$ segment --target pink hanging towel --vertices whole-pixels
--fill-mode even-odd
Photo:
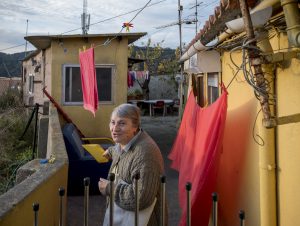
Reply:
[[[83,107],[87,110],[91,111],[95,118],[95,113],[98,108],[98,95],[97,84],[95,68],[94,61],[94,48],[91,48],[79,53],[80,66],[81,78],[82,87],[83,99]]]
[[[186,193],[185,186],[187,182],[192,182],[191,197],[191,226],[207,226],[209,222],[209,218],[212,205],[211,194],[215,191],[218,167],[221,150],[223,134],[227,110],[227,90],[223,87],[223,94],[213,104],[205,108],[198,107],[192,92],[190,94],[185,109],[180,127],[169,157],[172,161],[171,167],[179,171],[179,198],[182,214],[180,222],[180,226],[186,226],[186,216],[187,212],[186,205]]]

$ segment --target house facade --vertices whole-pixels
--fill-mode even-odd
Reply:
[[[249,49],[253,48],[249,41],[240,9],[239,1],[221,1],[220,6],[215,8],[215,14],[211,15],[206,24],[191,42],[180,59],[184,63],[185,79],[185,89],[184,98],[193,88],[199,107],[206,107],[213,103],[220,95],[221,90],[218,85],[223,82],[228,92],[228,102],[227,117],[217,183],[216,191],[219,195],[218,212],[218,226],[239,225],[238,213],[241,209],[245,211],[247,225],[273,226],[299,225],[298,209],[300,208],[300,196],[298,189],[300,178],[299,172],[300,146],[298,140],[300,136],[300,76],[299,43],[298,36],[300,32],[299,10],[297,1],[267,1],[247,1],[255,33],[255,48],[259,50],[260,67],[263,75],[264,85],[262,89],[257,88],[257,74],[253,73],[253,60],[248,58]],[[271,117],[267,118],[261,103],[261,95],[268,93],[268,105]],[[268,118],[270,123],[265,123]]]
[[[109,136],[108,125],[110,114],[115,106],[127,102],[127,69],[128,45],[146,34],[147,33],[118,33],[116,34],[74,35],[36,36],[28,36],[24,38],[37,48],[37,51],[25,58],[23,62],[23,81],[24,103],[31,105],[38,103],[42,105],[45,101],[49,101],[48,97],[44,94],[43,89],[48,92],[85,136],[93,137],[98,136]],[[79,60],[79,49],[94,47],[94,51],[95,65],[98,89],[99,104],[95,117],[88,111],[83,108],[82,93]]]

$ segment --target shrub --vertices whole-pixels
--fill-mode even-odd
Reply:
[[[0,97],[0,110],[1,112],[7,110],[7,109],[16,107],[21,106],[21,98],[19,92],[14,90],[8,90],[7,92],[3,93]]]
[[[17,93],[12,92],[8,92],[0,97],[0,112],[1,110],[0,119],[0,173],[0,194],[6,191],[14,185],[15,177],[18,168],[27,162],[31,157],[32,150],[31,146],[33,138],[33,129],[31,125],[21,141],[20,139],[25,129],[29,116],[26,115],[26,110],[21,104],[20,98]]]

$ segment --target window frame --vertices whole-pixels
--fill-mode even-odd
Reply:
[[[220,95],[219,82],[220,78],[218,77],[220,77],[218,72],[210,72],[206,73],[206,75],[207,80],[206,83],[206,94],[207,104],[209,105],[213,103],[217,100]],[[217,78],[217,86],[210,86],[209,83],[209,76],[216,76]],[[212,92],[210,96],[209,93],[210,91],[211,93],[211,91],[210,87],[214,87],[217,88],[218,92],[218,95],[216,99],[214,100],[213,101],[213,97]]]
[[[83,105],[83,101],[70,102],[65,100],[66,94],[65,96],[66,89],[65,84],[66,86],[66,69],[69,68],[76,68],[74,67],[80,68],[80,65],[78,64],[63,64],[62,67],[62,105],[67,106],[79,106]],[[114,64],[96,64],[95,66],[95,70],[97,68],[111,68],[111,100],[109,101],[100,101],[100,100],[97,102],[103,104],[101,105],[108,104],[113,104],[114,102],[114,82],[114,78],[116,74],[116,65]]]
[[[28,84],[28,88],[29,94],[34,94],[34,79],[35,75],[31,73],[29,75]]]
[[[212,99],[209,100],[209,88],[208,79],[209,75],[217,75],[217,79],[218,79],[217,83],[219,84],[221,79],[221,73],[219,72],[210,72],[206,73],[199,73],[194,76],[196,76],[196,80],[197,94],[195,94],[195,95],[197,99],[197,104],[201,107],[206,107],[212,104],[219,98],[221,94],[221,90],[219,86],[217,87],[218,89],[218,98],[217,96],[216,100],[212,101]]]

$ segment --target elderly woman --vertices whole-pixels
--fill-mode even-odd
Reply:
[[[131,211],[135,211],[135,201],[134,176],[138,173],[140,173],[139,187],[139,194],[140,200],[139,204],[140,210],[147,208],[156,200],[157,200],[147,226],[158,226],[160,219],[160,175],[163,174],[163,159],[160,151],[157,145],[149,135],[140,128],[140,110],[137,106],[129,104],[122,104],[114,109],[111,115],[110,126],[111,135],[116,144],[115,146],[109,148],[104,155],[108,158],[112,158],[112,163],[110,171],[116,173],[116,180],[114,200],[116,205],[126,210]],[[101,194],[109,196],[109,182],[101,178],[98,184]]]

